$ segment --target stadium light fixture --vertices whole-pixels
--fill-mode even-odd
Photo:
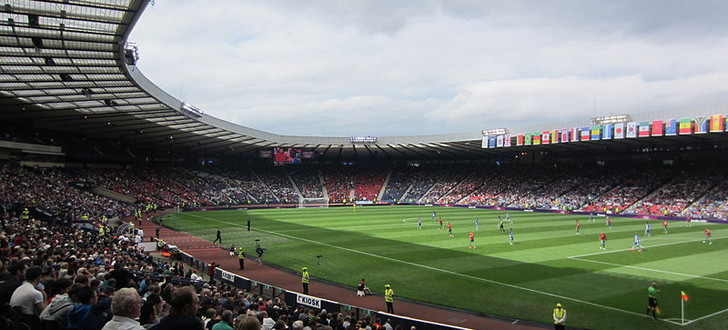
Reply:
[[[200,109],[188,103],[184,102],[183,102],[180,109],[180,112],[190,117],[193,117],[198,118],[202,116],[204,112]]]
[[[503,135],[508,133],[508,130],[505,128],[498,128],[496,129],[490,129],[482,130],[482,135],[484,136]]]
[[[139,60],[139,52],[138,47],[135,43],[129,42],[127,42],[124,47],[124,55],[126,63],[126,64],[131,65],[136,65]]]
[[[631,116],[628,114],[624,114],[620,115],[612,115],[608,116],[596,117],[591,119],[591,124],[594,125],[608,124],[612,124],[631,121]]]

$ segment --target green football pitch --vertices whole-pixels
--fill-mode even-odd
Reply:
[[[297,271],[307,265],[312,276],[354,287],[360,278],[366,278],[370,288],[381,293],[385,284],[391,284],[397,296],[486,314],[551,323],[551,311],[557,302],[568,310],[568,326],[599,329],[728,329],[728,233],[728,225],[670,221],[666,234],[660,221],[651,220],[652,236],[644,238],[645,220],[612,217],[612,228],[607,228],[604,216],[591,223],[586,216],[512,211],[509,216],[514,223],[504,222],[505,229],[514,229],[514,244],[509,244],[509,235],[497,230],[498,216],[505,218],[505,211],[423,206],[371,206],[367,207],[298,208],[191,212],[169,215],[164,225],[213,241],[217,227],[222,228],[224,241],[244,246],[249,255],[253,253],[256,238],[266,250],[264,261]],[[660,320],[645,319],[647,288],[652,281],[659,285]],[[432,211],[453,225],[453,238],[432,219]],[[681,324],[681,290],[690,297],[685,303],[685,324]],[[636,233],[642,236],[642,250],[630,250]],[[713,232],[713,244],[703,243],[705,227]],[[599,233],[607,234],[607,250],[599,249]],[[469,232],[475,233],[476,250],[468,248]],[[575,232],[575,220],[581,221],[580,235]],[[246,220],[252,221],[253,231],[246,231]],[[478,231],[473,224],[476,218],[481,222]],[[422,228],[418,229],[417,218],[422,218]]]

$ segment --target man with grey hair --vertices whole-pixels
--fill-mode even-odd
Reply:
[[[142,300],[140,296],[134,288],[122,288],[114,293],[111,305],[111,308],[114,315],[112,319],[101,329],[103,330],[146,330],[135,319],[139,317],[142,304]]]

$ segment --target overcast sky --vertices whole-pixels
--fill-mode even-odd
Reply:
[[[129,39],[140,47],[140,70],[165,91],[202,109],[205,113],[238,124],[282,135],[340,136],[364,135],[385,136],[416,135],[473,132],[481,129],[578,120],[612,114],[666,111],[728,104],[728,1],[605,1],[373,0],[157,0],[146,9]]]

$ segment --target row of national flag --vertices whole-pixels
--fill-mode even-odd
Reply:
[[[540,132],[524,133],[512,135],[505,134],[499,135],[484,136],[482,142],[482,148],[495,148],[515,146],[543,145],[559,143],[565,143],[585,141],[606,140],[633,138],[671,136],[725,132],[728,125],[728,118],[724,114],[708,116],[699,116],[692,118],[686,118],[648,121],[640,122],[626,122],[549,130]]]

